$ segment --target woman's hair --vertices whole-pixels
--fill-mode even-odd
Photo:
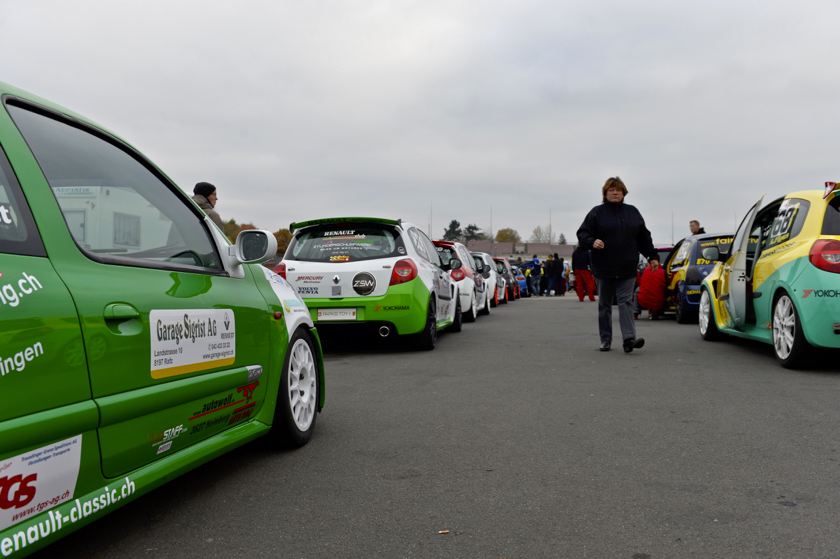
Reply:
[[[602,188],[602,194],[603,202],[607,202],[606,191],[611,187],[618,187],[623,193],[625,197],[627,195],[628,191],[622,180],[617,176],[616,177],[612,177],[607,180]]]

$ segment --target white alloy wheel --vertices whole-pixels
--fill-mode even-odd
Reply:
[[[291,413],[295,424],[300,431],[307,431],[311,425],[316,412],[316,405],[317,368],[311,348],[307,342],[299,338],[292,347],[288,378],[288,395]]]
[[[475,322],[477,314],[477,296],[475,290],[474,290],[471,297],[471,302],[470,307],[464,314],[464,321],[469,322]]]
[[[722,334],[718,329],[715,320],[710,293],[704,286],[701,292],[701,297],[699,305],[698,321],[700,333],[702,338],[707,341],[713,341],[721,338]]]
[[[711,303],[708,291],[702,290],[701,299],[699,305],[699,325],[701,336],[705,336],[706,334],[711,317]]]

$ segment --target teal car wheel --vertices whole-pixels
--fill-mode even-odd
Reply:
[[[280,446],[297,448],[305,445],[310,439],[316,423],[318,400],[318,369],[311,339],[305,330],[299,329],[295,333],[289,345],[280,382],[280,386],[271,434],[272,438]]]
[[[711,298],[707,289],[703,287],[699,307],[699,326],[701,337],[707,341],[713,341],[721,338],[722,336],[716,325],[712,306]]]
[[[802,363],[808,343],[802,331],[801,322],[793,302],[786,292],[777,297],[774,305],[772,326],[774,351],[777,359],[784,368],[795,368]]]

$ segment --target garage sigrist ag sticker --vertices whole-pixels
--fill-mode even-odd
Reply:
[[[234,312],[229,309],[187,309],[185,310],[151,310],[150,315],[151,339],[151,375],[155,380],[233,364],[235,360],[235,350],[236,346]]]

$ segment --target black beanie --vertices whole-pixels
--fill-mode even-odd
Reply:
[[[194,194],[201,195],[206,198],[213,194],[216,190],[215,186],[207,182],[200,182],[195,185],[194,190]]]

